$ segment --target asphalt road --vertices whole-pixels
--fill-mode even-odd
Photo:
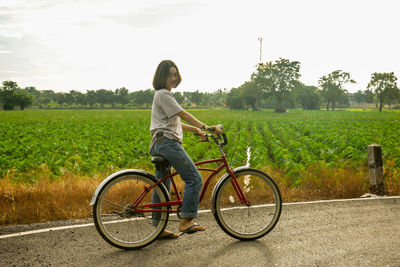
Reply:
[[[326,202],[318,202],[284,205],[281,218],[274,230],[266,236],[256,241],[246,242],[236,240],[223,233],[209,212],[201,213],[197,221],[207,227],[207,231],[189,235],[183,235],[179,239],[171,241],[165,240],[157,241],[150,246],[136,251],[125,251],[112,247],[101,238],[93,226],[89,226],[10,237],[4,236],[14,233],[60,226],[62,225],[89,224],[91,220],[85,220],[7,227],[0,227],[0,266],[123,266],[281,266],[400,266],[400,197]],[[176,230],[177,222],[169,222],[168,229]]]

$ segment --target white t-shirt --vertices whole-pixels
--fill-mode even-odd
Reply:
[[[150,152],[154,144],[157,132],[162,131],[167,138],[178,141],[180,143],[182,143],[183,134],[182,133],[182,127],[180,119],[176,114],[183,110],[183,109],[175,99],[172,94],[166,89],[155,90],[155,94],[153,99],[151,117],[150,132],[153,137],[150,146]]]

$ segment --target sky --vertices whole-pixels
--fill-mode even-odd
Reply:
[[[248,0],[244,1],[226,0],[53,0],[0,0],[0,82],[11,80],[17,82],[20,87],[34,86],[39,90],[51,90],[58,92],[97,90],[102,88],[112,90],[126,86],[130,91],[144,90],[152,87],[152,81],[155,70],[161,60],[170,59],[176,63],[182,76],[182,82],[176,90],[210,92],[220,89],[237,87],[249,80],[260,60],[260,45],[262,49],[261,62],[273,61],[283,58],[300,62],[301,81],[307,85],[317,86],[320,78],[336,70],[348,71],[357,84],[345,86],[350,92],[366,89],[373,72],[394,72],[400,79],[400,37],[399,33],[400,19],[400,1],[394,0]]]

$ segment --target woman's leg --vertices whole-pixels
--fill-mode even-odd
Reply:
[[[168,175],[168,174],[165,168],[160,167],[162,166],[157,165],[155,171],[155,175],[158,180],[162,179],[163,178]],[[152,224],[153,226],[157,226],[161,217],[161,214],[158,212],[153,212],[152,215]],[[152,203],[159,203],[160,201],[159,195],[153,190],[152,199]],[[170,190],[171,180],[169,179],[167,179],[162,182],[167,190],[168,193]],[[152,209],[159,209],[159,207],[156,207]]]
[[[182,179],[185,183],[185,190],[183,198],[182,209],[181,214],[181,218],[191,219],[197,217],[197,213],[202,185],[202,178],[195,165],[181,145],[177,142],[163,137],[161,142],[158,143],[156,142],[153,148],[152,155],[159,155],[165,157],[174,168],[180,175]]]

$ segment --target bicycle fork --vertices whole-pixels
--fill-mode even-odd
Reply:
[[[234,173],[230,168],[227,168],[227,170],[230,174],[232,177],[231,183],[234,189],[242,204],[246,205],[247,206],[251,206],[251,202],[248,200],[244,194],[242,189],[241,189],[235,174]]]

